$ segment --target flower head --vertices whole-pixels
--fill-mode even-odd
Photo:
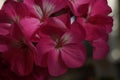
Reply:
[[[48,72],[49,70],[50,75],[57,76],[62,74],[66,72],[68,68],[76,68],[82,66],[84,64],[86,57],[86,53],[85,48],[83,42],[85,36],[84,35],[84,31],[82,27],[83,26],[81,26],[77,23],[73,23],[70,30],[66,30],[65,32],[64,28],[61,27],[63,26],[58,25],[57,24],[53,26],[54,25],[49,25],[49,26],[47,25],[43,27],[42,31],[46,36],[47,35],[46,37],[42,37],[38,43],[37,46],[38,54],[37,59],[37,63],[39,66],[48,67]],[[52,31],[53,29],[52,34],[49,34],[50,28]],[[43,32],[48,32],[46,33]],[[56,26],[60,26],[58,27]],[[55,28],[57,27],[57,29]],[[57,31],[57,34],[56,32]],[[61,33],[63,34],[60,34]]]

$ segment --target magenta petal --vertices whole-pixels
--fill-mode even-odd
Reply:
[[[65,73],[67,70],[66,66],[65,66],[61,60],[61,58],[59,52],[60,51],[55,50],[51,50],[48,55],[48,68],[50,75],[55,76],[59,76]]]
[[[22,76],[30,74],[32,72],[33,66],[34,56],[32,52],[31,50],[31,52],[27,52],[27,53],[21,50],[17,49],[13,50],[12,50],[8,52],[2,54],[3,56],[3,58],[5,61],[10,63],[11,69],[12,71]]]
[[[107,0],[93,0],[93,4],[91,4],[92,6],[91,16],[98,15],[98,14],[103,15],[109,15],[107,14],[111,13],[111,9],[108,5]]]
[[[75,16],[80,16],[81,14],[87,13],[87,12],[85,12],[88,6],[86,6],[86,4],[89,4],[89,2],[90,0],[67,0],[68,1],[68,4],[70,8],[74,14]],[[80,9],[82,9],[83,10],[83,12]],[[85,8],[83,9],[83,8]],[[84,6],[85,5],[85,6]],[[84,10],[85,9],[85,10]],[[81,13],[82,12],[82,13]]]
[[[100,25],[103,26],[106,30],[107,33],[110,33],[112,31],[113,21],[112,17],[108,16],[94,15],[96,16],[91,16],[88,21],[90,21],[88,22],[96,25]]]
[[[5,13],[13,19],[14,19],[14,18],[16,15],[16,13],[12,4],[10,4],[14,1],[10,1],[10,2],[5,3],[2,8],[2,11],[3,9]]]
[[[6,14],[4,10],[0,10],[0,23],[5,23],[10,22],[11,19],[9,15],[7,14]]]
[[[11,17],[12,20],[16,21],[16,19],[20,17],[21,18],[29,15],[30,13],[26,5],[20,2],[10,1],[7,2],[3,5],[2,10],[6,12],[4,13],[7,13],[8,16]],[[16,8],[16,6],[17,6],[17,7]]]
[[[65,1],[61,0],[42,0],[43,10],[46,10],[46,12],[51,12],[53,13],[58,11],[66,7],[66,5],[67,5]],[[47,11],[50,10],[52,11]],[[38,1],[40,0],[36,0]],[[59,5],[59,6],[58,7],[58,5]],[[50,7],[49,8],[49,6],[50,6]],[[52,8],[54,9],[51,9]],[[48,14],[49,14],[50,13],[48,13]]]
[[[41,28],[41,32],[50,36],[57,36],[57,37],[62,35],[64,32],[65,34],[65,32],[67,29],[66,25],[59,19],[57,18],[52,18],[48,19],[48,20],[44,26],[42,27]]]
[[[70,28],[69,24],[70,26],[70,14],[66,13],[66,14],[61,15],[56,18],[58,18],[69,28]]]
[[[84,40],[86,35],[85,30],[82,25],[80,25],[76,20],[71,26],[71,32],[76,39],[78,39],[78,41]]]
[[[24,38],[24,36],[21,30],[21,26],[15,23],[16,24],[12,24],[11,27],[9,38],[10,36],[12,39],[13,41],[13,39],[18,40],[20,40]]]
[[[0,35],[3,35],[4,36],[9,34],[9,31],[11,27],[11,24],[3,23],[1,23],[0,26]]]
[[[36,65],[43,66],[41,67],[46,67],[47,65],[48,52],[52,49],[54,48],[55,44],[50,38],[45,38],[43,39],[44,38],[40,39],[36,47],[37,47],[37,50],[38,52],[36,56]]]
[[[32,6],[34,2],[34,0],[24,0],[24,3],[28,6]]]
[[[0,52],[5,52],[7,49],[8,51],[8,49],[7,45],[2,45],[4,44],[1,45],[0,43]]]
[[[52,27],[57,27],[63,29],[67,29],[66,24],[65,26],[64,22],[62,22],[59,18],[53,17],[55,18],[49,18],[47,22],[47,25],[54,26]]]
[[[107,55],[109,51],[109,47],[107,42],[101,39],[93,41],[92,46],[93,44],[94,49],[93,54],[93,59],[100,60],[100,59],[104,59]]]
[[[77,68],[83,66],[83,65],[85,62],[86,58],[86,54],[85,47],[84,48],[83,44],[75,43],[77,44],[73,43],[75,44],[71,44],[64,46],[64,47],[61,52],[62,59],[67,66],[67,67],[72,68]]]
[[[36,17],[39,17],[40,13],[39,15],[36,13],[34,0],[24,0],[24,4],[25,3],[32,14],[33,15]]]
[[[24,35],[28,38],[26,39],[31,39],[39,28],[40,28],[40,24],[41,24],[39,20],[35,18],[23,18],[20,22],[22,26]]]

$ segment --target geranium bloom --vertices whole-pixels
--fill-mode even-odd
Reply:
[[[61,10],[61,9],[65,8],[66,4],[63,0],[24,0],[24,2],[28,7],[29,5],[29,9],[30,8],[32,13],[37,17],[41,20],[39,21],[44,21],[54,13]]]
[[[81,0],[73,0],[75,1],[71,1],[68,3],[72,5],[69,5],[72,11],[76,17],[78,22],[83,25],[83,26],[86,31],[86,40],[88,40],[91,44],[93,47],[93,58],[96,59],[103,59],[107,54],[109,50],[108,43],[107,45],[108,37],[108,32],[109,34],[112,30],[113,21],[111,16],[110,18],[108,15],[111,11],[111,9],[107,4],[107,0],[83,0],[85,1]],[[78,1],[81,1],[81,3],[77,4]],[[77,6],[74,5],[78,4],[77,5]],[[84,11],[83,9],[84,7]],[[98,55],[100,56],[97,56]]]
[[[77,68],[83,65],[85,61],[86,57],[86,52],[85,48],[83,44],[83,41],[85,37],[83,28],[82,27],[82,26],[77,23],[73,23],[70,27],[71,28],[70,30],[66,30],[65,26],[61,21],[61,24],[53,24],[49,23],[51,22],[55,23],[54,22],[50,20],[50,22],[41,29],[42,33],[44,33],[46,36],[41,37],[41,38],[38,43],[37,46],[38,53],[37,58],[37,63],[39,66],[48,67],[48,72],[49,70],[50,75],[54,76],[58,76],[65,73],[66,72],[68,68]]]
[[[33,17],[30,16],[32,15],[26,5],[22,3],[13,1],[6,1],[3,6],[0,12],[0,24],[1,22],[0,27],[1,25],[4,26],[8,27],[6,26],[10,27],[11,26],[7,24],[13,24],[15,23],[20,25],[23,33],[24,33],[25,37],[28,37],[26,38],[31,39],[32,37],[38,29],[39,28],[41,24],[39,20]],[[2,30],[3,32],[3,29]]]
[[[34,58],[36,53],[36,49],[35,48],[30,41],[26,40],[26,39],[22,33],[22,31],[21,31],[19,26],[15,24],[12,27],[11,31],[10,32],[9,36],[2,36],[1,34],[0,39],[0,44],[5,45],[6,47],[6,51],[5,51],[1,54],[3,58],[3,60],[4,62],[9,64],[12,71],[13,71],[18,74],[23,75],[27,75],[31,73],[33,69],[34,62]]]
[[[6,0],[3,6],[0,11],[0,72],[0,80],[48,80],[50,79],[50,75],[53,76],[59,76],[63,74],[70,68],[78,68],[84,65],[87,56],[86,53],[86,49],[88,53],[93,51],[93,58],[96,59],[103,59],[107,54],[109,50],[109,47],[107,43],[108,41],[108,34],[112,31],[112,27],[113,23],[112,17],[108,16],[111,11],[111,9],[108,5],[106,0],[52,0]],[[88,47],[91,47],[90,50],[88,50]]]
[[[107,5],[107,0],[70,0],[69,4],[71,1],[71,5],[69,5],[72,10],[76,17],[80,19],[80,21],[84,21],[80,23],[89,23],[93,25],[98,25],[103,27],[101,28],[105,28],[107,33],[111,32],[113,23],[111,22],[113,22],[112,17],[110,17],[107,15],[111,12],[111,8]],[[79,5],[78,3],[77,7],[74,6],[79,2]],[[75,7],[73,10],[71,7]]]

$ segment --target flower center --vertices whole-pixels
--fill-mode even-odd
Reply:
[[[64,44],[62,40],[59,40],[55,43],[57,43],[55,47],[56,48],[58,49],[62,47],[63,45]]]
[[[14,44],[13,43],[14,47],[25,50],[26,51],[30,48],[28,46],[24,41],[20,40],[22,41],[16,41]]]

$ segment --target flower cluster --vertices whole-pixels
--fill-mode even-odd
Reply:
[[[65,73],[66,73],[69,68],[78,68],[84,65],[88,57],[87,51],[88,53],[86,43],[90,44],[92,48],[92,58],[95,60],[104,59],[107,54],[109,50],[109,47],[107,43],[108,41],[109,34],[112,30],[113,21],[112,17],[108,16],[111,12],[111,8],[107,5],[107,0],[6,0],[0,11],[0,80],[49,80],[51,75],[52,76],[59,76]]]

